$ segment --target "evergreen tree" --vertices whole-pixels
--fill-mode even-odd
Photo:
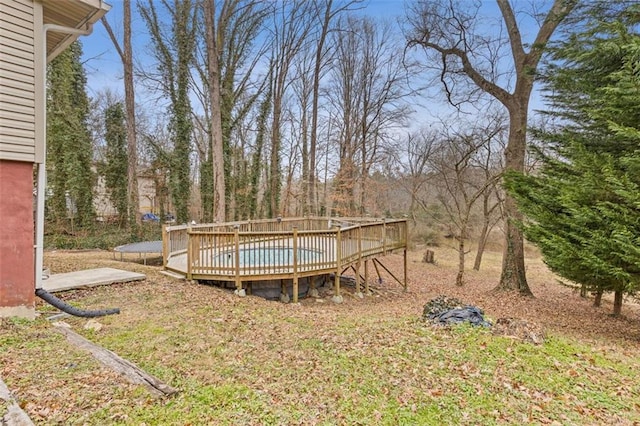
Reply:
[[[591,17],[584,32],[572,36],[555,51],[554,58],[558,64],[547,77],[546,85],[553,108],[551,113],[561,120],[563,127],[557,131],[538,134],[550,149],[542,156],[543,166],[538,176],[510,174],[506,185],[527,217],[523,225],[526,237],[539,246],[546,262],[553,271],[597,293],[615,292],[614,315],[620,315],[623,295],[635,292],[640,284],[640,38],[637,32],[638,6],[631,6],[622,11],[614,21],[603,22]]]
[[[119,102],[108,107],[105,112],[105,131],[106,149],[104,170],[105,184],[111,202],[117,211],[119,225],[126,225],[128,218],[128,197],[127,192],[128,178],[127,133],[123,104]]]
[[[47,145],[49,182],[52,194],[49,211],[49,217],[61,225],[69,215],[76,218],[81,226],[90,226],[95,218],[93,199],[94,174],[91,169],[92,155],[91,139],[87,124],[89,108],[89,100],[85,90],[86,76],[81,62],[82,48],[80,42],[75,42],[50,63],[48,71],[47,130]]]

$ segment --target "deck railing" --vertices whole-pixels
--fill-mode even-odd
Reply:
[[[163,237],[164,268],[185,274],[190,279],[234,281],[240,290],[243,281],[293,278],[295,283],[299,277],[332,273],[339,277],[344,269],[361,261],[407,247],[407,220],[372,219],[368,218],[312,218],[288,218],[215,224],[169,226],[164,228]]]

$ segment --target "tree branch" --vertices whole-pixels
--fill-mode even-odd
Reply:
[[[508,0],[496,0],[501,11],[509,37],[510,44],[513,57],[515,64],[517,76],[521,73],[522,68],[524,64],[524,60],[526,56],[522,43],[521,34],[511,6]]]
[[[105,16],[104,15],[101,19],[101,20],[112,42],[123,62],[124,64],[124,53],[120,46],[118,41],[113,30]]]
[[[458,57],[462,63],[463,71],[479,88],[493,96],[505,106],[512,102],[512,95],[501,87],[485,78],[474,68],[465,51],[455,47],[449,48],[444,48],[437,44],[425,40],[419,41],[414,39],[414,44],[419,44],[423,46],[438,51],[443,57],[443,61],[446,61],[446,56],[451,55]]]
[[[527,56],[526,61],[528,66],[536,68],[544,50],[544,48],[555,30],[562,20],[574,9],[578,2],[578,0],[555,0],[540,29],[532,46],[531,50]]]

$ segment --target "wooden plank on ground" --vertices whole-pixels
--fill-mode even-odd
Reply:
[[[59,332],[65,335],[70,342],[79,348],[91,353],[101,363],[127,378],[131,383],[144,385],[154,394],[158,396],[168,396],[178,392],[178,390],[164,383],[157,378],[147,373],[131,362],[121,357],[109,350],[93,343],[82,336],[74,332],[67,324],[60,322],[54,323]]]
[[[0,424],[8,426],[34,426],[34,424],[29,417],[15,400],[4,382],[0,379],[0,400],[4,400],[8,403],[7,410],[0,418]]]

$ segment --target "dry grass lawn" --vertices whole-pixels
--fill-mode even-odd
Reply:
[[[594,308],[574,290],[561,285],[533,252],[528,260],[528,277],[535,299],[493,291],[500,273],[500,253],[487,252],[481,271],[467,271],[465,287],[455,287],[457,254],[449,248],[436,248],[436,264],[421,263],[422,249],[409,252],[408,292],[384,274],[382,283],[372,283],[374,294],[361,299],[352,296],[353,288],[345,288],[343,304],[331,303],[327,293],[323,299],[304,298],[299,304],[284,304],[253,297],[240,298],[227,291],[191,282],[177,281],[160,274],[160,266],[116,261],[110,252],[47,252],[44,261],[54,274],[97,267],[112,267],[146,273],[147,281],[62,293],[64,300],[84,309],[119,307],[122,314],[100,318],[101,330],[85,330],[86,318],[65,318],[76,332],[122,356],[181,391],[176,396],[158,400],[140,386],[131,385],[70,344],[44,319],[56,310],[41,303],[37,307],[42,314],[36,322],[2,320],[0,332],[0,375],[36,424],[390,424],[640,424],[640,385],[636,377],[640,361],[640,308],[631,300],[625,301],[622,318],[610,318],[611,300],[606,297],[601,308]],[[452,296],[482,308],[489,320],[510,316],[538,324],[546,330],[547,340],[540,347],[470,327],[437,328],[420,320],[424,304],[438,295]],[[399,277],[402,273],[402,257],[394,254],[381,259]]]

